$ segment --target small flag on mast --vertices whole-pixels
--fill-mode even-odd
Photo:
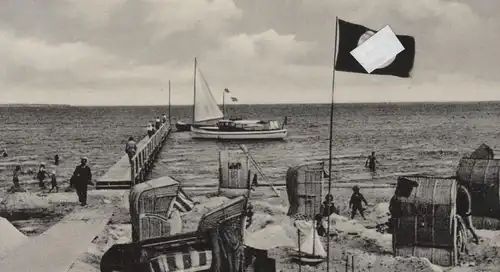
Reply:
[[[231,97],[231,100],[234,102],[238,102],[238,99],[235,97]]]
[[[226,87],[224,90],[225,93],[230,93],[230,92]]]
[[[413,36],[399,35],[394,34],[388,26],[377,32],[364,26],[338,19],[338,37],[337,54],[335,66],[335,70],[354,73],[388,75],[406,78],[410,77],[410,73],[413,68],[415,55],[415,40]],[[394,36],[400,43],[395,42]],[[399,51],[402,47],[404,49]]]

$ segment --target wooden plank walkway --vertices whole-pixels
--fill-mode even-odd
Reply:
[[[87,250],[91,242],[98,234],[102,232],[112,215],[113,210],[104,208],[108,205],[103,205],[98,208],[94,207],[84,207],[73,213],[68,215],[61,221],[42,234],[31,239],[27,243],[20,246],[9,252],[0,262],[1,271],[32,272],[30,271],[45,272],[67,272],[78,257]]]
[[[131,164],[129,160],[128,155],[124,154],[102,177],[100,177],[96,183],[96,189],[130,189],[138,179],[140,180],[144,173],[151,167],[155,157],[163,145],[164,141],[171,131],[171,127],[167,122],[151,137],[145,136],[137,145],[137,153],[132,160],[133,160],[135,166],[134,173],[131,172]],[[131,178],[133,174],[135,178]]]
[[[123,181],[130,182],[131,176],[130,172],[131,170],[129,159],[127,154],[124,154],[100,179],[99,177],[99,182],[118,182]],[[149,137],[147,136],[141,140],[137,145],[138,150],[147,144]]]

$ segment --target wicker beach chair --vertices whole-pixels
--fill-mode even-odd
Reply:
[[[407,257],[412,256],[428,258],[432,263],[443,266],[456,266],[458,254],[457,241],[457,223],[455,214],[457,183],[453,178],[443,178],[419,176],[411,176],[400,179],[415,181],[419,185],[409,191],[408,197],[399,197],[401,214],[393,220],[393,250],[395,256]]]
[[[471,195],[473,223],[475,227],[479,229],[500,230],[500,159],[489,159],[479,158],[463,157],[459,163],[456,174],[457,181],[468,189]]]
[[[122,271],[135,271],[162,272],[186,271],[241,272],[245,270],[244,259],[243,234],[245,227],[245,222],[247,211],[248,197],[240,196],[205,214],[200,220],[197,231],[166,237],[157,237],[127,244],[117,244],[111,247],[103,256],[101,260],[101,272]]]

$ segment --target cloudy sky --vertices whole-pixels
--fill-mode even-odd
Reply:
[[[500,100],[500,17],[496,15],[500,7],[500,0],[468,1],[462,0],[210,0],[3,0],[0,10],[0,103],[56,103],[90,105],[166,104],[168,80],[172,81],[172,103],[177,104],[192,104],[193,60],[195,56],[217,99],[221,97],[223,88],[229,88],[241,103],[329,103],[330,97],[335,16],[378,30],[388,24],[398,34],[412,35],[416,38],[417,55],[412,79],[405,79],[336,72],[336,101],[341,102],[441,101]]]

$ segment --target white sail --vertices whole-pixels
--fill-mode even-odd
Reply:
[[[211,120],[220,119],[224,117],[224,116],[217,103],[213,96],[209,86],[200,69],[198,67],[196,70],[197,73],[196,78],[194,109],[194,122],[201,122]]]
[[[326,257],[326,252],[324,248],[317,232],[312,221],[299,220],[295,222],[296,227],[300,231],[305,234],[305,238],[300,245],[300,252],[305,253],[309,255],[321,257]]]

